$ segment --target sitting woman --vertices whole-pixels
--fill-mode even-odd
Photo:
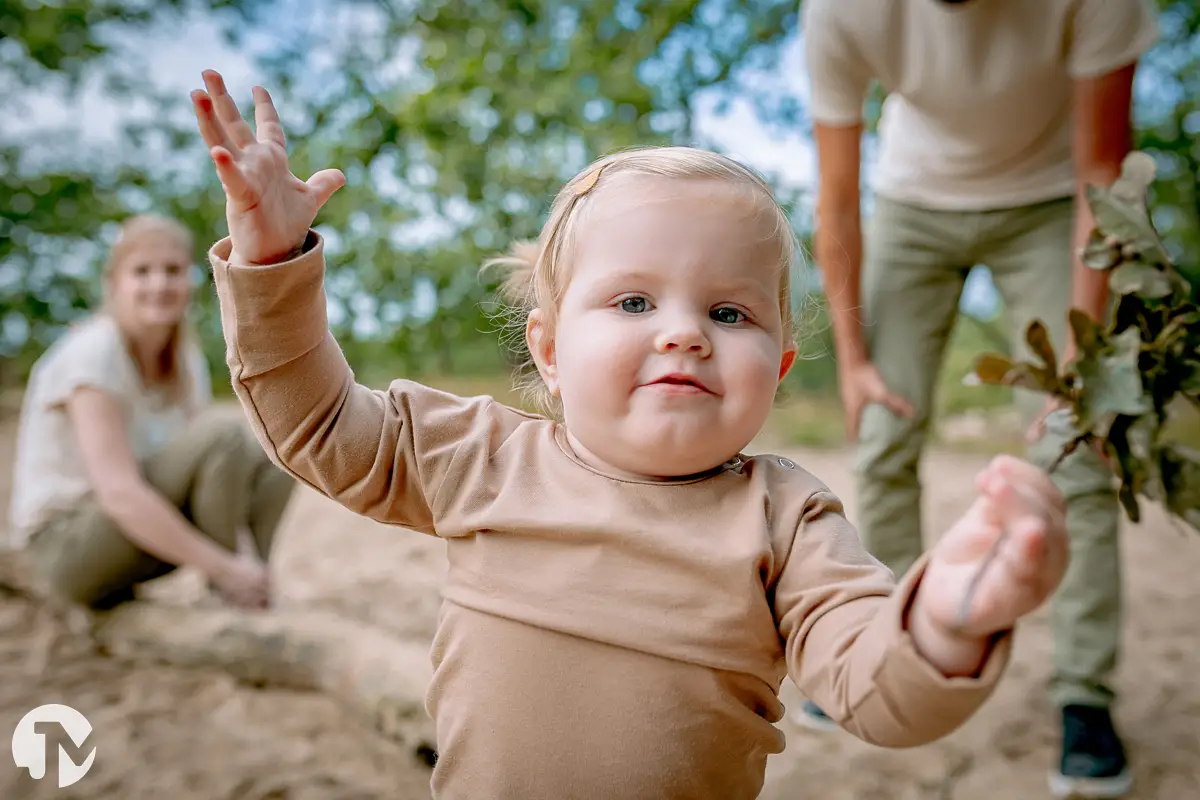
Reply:
[[[206,362],[187,326],[193,246],[191,235],[176,220],[140,215],[126,221],[106,263],[103,309],[67,331],[42,357],[32,371],[21,412],[11,509],[13,546],[27,549],[42,587],[56,597],[95,608],[107,608],[134,596],[134,587],[184,565],[198,569],[224,599],[241,607],[260,608],[269,605],[270,590],[266,565],[274,535],[296,482],[272,464],[236,409],[219,414],[210,409],[210,380]]]

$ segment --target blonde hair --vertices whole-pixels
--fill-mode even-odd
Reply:
[[[499,287],[503,342],[518,356],[517,385],[540,410],[557,415],[559,408],[541,378],[525,343],[525,330],[531,311],[541,308],[552,331],[557,309],[569,282],[569,266],[581,212],[595,195],[604,191],[612,176],[623,174],[679,180],[716,180],[751,190],[758,200],[768,202],[776,217],[775,237],[779,244],[779,299],[785,347],[795,344],[791,275],[797,263],[800,244],[787,215],[776,199],[772,188],[758,173],[732,159],[710,151],[680,146],[636,148],[617,152],[594,161],[565,184],[556,195],[537,241],[516,241],[507,255],[486,261],[483,270],[498,268],[505,273]]]
[[[120,324],[120,320],[114,313],[111,291],[112,280],[117,270],[125,263],[137,244],[152,236],[163,236],[173,240],[191,257],[194,249],[193,234],[178,220],[157,214],[140,214],[125,219],[121,224],[117,238],[109,249],[104,266],[102,312],[111,315]],[[196,411],[191,406],[193,380],[186,355],[195,338],[185,315],[172,331],[167,344],[160,355],[159,367],[162,377],[161,381],[172,401],[185,404],[190,412]]]

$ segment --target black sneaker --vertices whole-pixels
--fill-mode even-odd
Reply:
[[[1109,710],[1103,707],[1069,705],[1062,708],[1062,750],[1060,768],[1050,778],[1052,792],[1057,798],[1103,799],[1123,797],[1132,790],[1132,777],[1129,771],[1123,745],[1114,727]]]
[[[839,725],[817,705],[811,701],[805,700],[799,711],[793,715],[794,721],[801,726],[818,731],[830,731],[839,729]]]

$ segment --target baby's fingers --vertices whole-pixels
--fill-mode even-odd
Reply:
[[[201,136],[209,148],[219,147],[223,148],[232,154],[237,152],[237,147],[227,134],[223,125],[217,118],[212,100],[204,91],[195,90],[191,94]]]
[[[229,150],[223,147],[213,147],[210,151],[210,155],[213,161],[219,178],[228,199],[233,202],[243,207],[249,207],[254,205],[258,202],[257,193],[249,183],[234,160]]]
[[[1009,537],[999,555],[1004,564],[1005,581],[1015,585],[1027,587],[1040,597],[1047,596],[1059,582],[1066,568],[1067,550],[1065,539],[1043,521],[1035,518],[1026,518],[1013,525]]]
[[[333,194],[345,184],[345,175],[338,169],[324,169],[311,176],[306,183],[313,191],[319,208],[323,206]]]
[[[1031,515],[1043,517],[1055,525],[1065,517],[1065,504],[1061,493],[1046,474],[1032,465],[1014,459],[1007,462],[998,461],[981,476],[979,487],[990,499],[994,518],[998,522],[1013,521],[1022,516]]]
[[[249,125],[242,117],[234,101],[227,91],[222,77],[216,71],[208,70],[203,72],[203,79],[214,106],[217,117],[234,143],[239,147],[245,147],[255,142],[255,136]]]
[[[269,94],[265,88],[257,86],[252,89],[255,106],[255,121],[260,141],[271,141],[286,149],[286,140],[282,126],[276,110]]]
[[[989,472],[1001,475],[1014,484],[1022,485],[1040,497],[1047,503],[1065,512],[1065,499],[1047,472],[1028,461],[1009,456],[1000,456],[995,459],[989,468]]]
[[[1046,531],[1045,524],[1037,519],[1026,518],[1010,526],[1008,537],[1001,549],[1000,557],[1006,565],[1010,580],[1020,583],[1034,583],[1042,570],[1046,552]]]

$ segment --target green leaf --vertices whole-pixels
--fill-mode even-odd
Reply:
[[[1167,264],[1171,259],[1161,242],[1150,219],[1147,207],[1146,196],[1156,174],[1154,161],[1148,154],[1134,151],[1124,159],[1120,176],[1108,187],[1089,185],[1084,192],[1093,213],[1096,226],[1104,237],[1116,240],[1125,251],[1131,251],[1150,263]]]
[[[1132,205],[1144,204],[1149,190],[1156,177],[1157,169],[1154,159],[1145,152],[1135,151],[1127,154],[1123,160],[1120,174],[1109,188],[1109,194],[1115,198]]]
[[[1026,327],[1026,342],[1030,350],[1040,363],[1019,362],[1016,367],[1027,373],[1019,379],[1029,383],[1031,388],[1056,396],[1066,396],[1067,386],[1058,371],[1058,359],[1045,325],[1039,320],[1034,320]]]
[[[1115,246],[1098,228],[1093,228],[1082,250],[1081,257],[1084,264],[1093,269],[1100,270],[1107,270],[1117,265],[1121,258],[1121,251],[1119,246]]]
[[[1117,266],[1109,275],[1109,288],[1117,295],[1135,294],[1146,299],[1159,299],[1170,296],[1174,290],[1174,285],[1168,274],[1152,265],[1141,261],[1130,261]]]
[[[1080,380],[1077,412],[1081,429],[1104,436],[1116,415],[1138,416],[1151,410],[1153,406],[1144,389],[1139,364],[1141,345],[1139,330],[1130,328],[1113,338],[1110,350],[1080,357],[1074,364]]]
[[[1118,488],[1118,498],[1120,503],[1126,512],[1127,516],[1132,522],[1136,523],[1140,522],[1140,511],[1136,493],[1129,485],[1123,484]]]
[[[1187,371],[1186,375],[1181,379],[1179,386],[1179,391],[1187,396],[1195,398],[1200,398],[1200,361],[1193,361],[1186,364],[1184,367]]]
[[[1048,376],[1043,368],[1027,363],[1013,361],[1004,356],[989,353],[981,355],[976,359],[972,373],[981,384],[1011,387],[1045,393],[1056,393],[1058,389],[1058,378],[1053,375]]]
[[[1137,421],[1134,417],[1122,416],[1114,421],[1104,440],[1104,449],[1120,482],[1118,489],[1118,499],[1132,521],[1137,522],[1140,518],[1140,510],[1137,497],[1143,490],[1146,483],[1147,463],[1138,451],[1146,449],[1135,443],[1140,439],[1144,441],[1144,437],[1131,436],[1133,424]]]
[[[1071,308],[1068,312],[1068,321],[1077,350],[1083,357],[1090,357],[1109,345],[1107,335],[1103,327],[1087,313],[1077,308]]]
[[[1163,447],[1160,462],[1165,495],[1164,504],[1167,510],[1186,521],[1196,530],[1200,532],[1200,452],[1178,445]]]
[[[1130,454],[1140,467],[1136,488],[1138,492],[1155,501],[1160,501],[1164,499],[1165,494],[1159,462],[1161,448],[1159,444],[1160,423],[1156,413],[1148,413],[1136,418],[1129,427],[1126,435]]]
[[[1013,361],[1002,355],[991,353],[984,353],[976,358],[974,363],[973,372],[980,382],[990,385],[1009,385],[1008,376],[1015,366]]]
[[[1042,364],[1051,370],[1057,372],[1057,357],[1045,325],[1039,320],[1033,320],[1026,328],[1026,341],[1032,352],[1044,363]]]

